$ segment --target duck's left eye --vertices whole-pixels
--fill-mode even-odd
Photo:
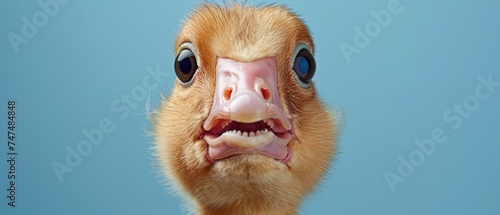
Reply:
[[[307,84],[311,82],[312,77],[313,77],[315,72],[316,66],[314,58],[307,49],[301,49],[297,54],[294,62],[293,69],[297,75],[300,80],[301,81]]]

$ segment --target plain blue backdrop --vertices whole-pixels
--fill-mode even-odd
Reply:
[[[500,4],[496,1],[400,0],[398,10],[384,26],[376,23],[371,11],[376,13],[394,6],[395,0],[281,1],[301,15],[312,31],[317,48],[316,59],[318,65],[315,80],[319,94],[330,106],[343,110],[345,121],[339,143],[339,152],[331,170],[321,185],[301,205],[300,214],[500,214],[500,113],[500,86],[484,87],[479,79],[500,81],[500,14]],[[58,5],[58,11],[47,15],[39,4],[49,0],[3,1],[0,8],[0,214],[182,214],[186,211],[180,199],[171,195],[164,185],[151,156],[150,124],[146,116],[148,103],[152,110],[158,106],[161,93],[168,94],[175,79],[173,71],[173,42],[182,20],[198,1],[120,1],[74,0]],[[17,199],[15,208],[7,207],[7,102],[10,98],[17,102]],[[59,180],[51,165],[55,162],[64,164],[69,148],[74,149],[87,137],[83,134],[98,129],[102,119],[111,121],[112,131],[104,134],[100,144],[92,148],[87,156]],[[429,155],[424,154],[414,141],[432,138],[434,129],[442,129],[446,138],[443,143],[437,143]],[[372,37],[355,47],[356,28],[364,31],[367,25]],[[33,16],[40,27],[35,34],[24,27],[23,17],[33,23]],[[340,46],[344,43],[357,48],[348,61]],[[401,177],[392,189],[384,175],[389,173]],[[14,34],[27,39],[14,49],[10,40]],[[143,78],[158,85],[144,89]],[[406,160],[417,165],[402,167],[402,174],[397,170]],[[457,105],[465,106],[465,114],[454,112]],[[488,98],[479,99],[475,92],[479,85],[479,95],[488,94]]]

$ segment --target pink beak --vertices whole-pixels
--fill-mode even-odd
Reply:
[[[205,138],[209,146],[208,155],[214,159],[221,159],[235,154],[258,153],[281,160],[288,156],[288,143],[292,137],[291,132],[292,126],[290,121],[284,112],[281,104],[278,90],[277,67],[275,58],[268,57],[250,62],[241,62],[226,58],[218,58],[216,70],[216,87],[211,111],[203,126],[208,133]]]

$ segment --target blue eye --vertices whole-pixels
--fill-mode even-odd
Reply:
[[[309,61],[304,57],[300,56],[296,59],[298,62],[298,71],[296,71],[302,75],[300,76],[306,76],[309,71],[310,65]]]
[[[306,83],[310,83],[311,80],[314,75],[315,71],[315,67],[316,67],[314,58],[313,57],[306,49],[301,49],[303,50],[300,50],[295,58],[293,69],[301,81],[302,81]]]
[[[177,76],[181,82],[186,83],[190,81],[193,77],[197,69],[198,69],[197,62],[196,58],[191,50],[187,49],[183,49],[178,55],[176,58],[175,63],[175,71]]]

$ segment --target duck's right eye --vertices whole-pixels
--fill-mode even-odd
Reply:
[[[178,78],[182,83],[187,83],[191,81],[198,67],[196,58],[192,51],[188,49],[184,49],[180,51],[175,60],[175,71]]]

